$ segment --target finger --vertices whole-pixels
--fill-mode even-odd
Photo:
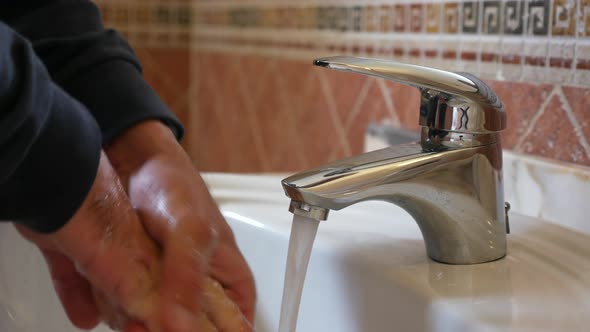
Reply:
[[[202,278],[206,274],[210,253],[215,243],[215,232],[208,225],[189,213],[184,214],[181,209],[176,209],[175,216],[181,216],[177,219],[170,213],[154,213],[150,210],[140,214],[148,232],[157,242],[162,243],[163,257],[161,287],[161,298],[164,303],[162,314],[162,318],[165,327],[171,331],[191,331],[197,323],[195,314],[201,311]]]
[[[138,322],[134,321],[135,322],[130,322],[124,327],[122,331],[125,332],[149,332],[147,328],[142,324]]]
[[[177,332],[191,332],[200,324],[196,315],[201,312],[202,278],[206,275],[209,258],[217,241],[217,235],[206,220],[200,219],[186,202],[186,196],[181,191],[165,193],[160,189],[141,193],[146,195],[136,207],[141,220],[150,236],[160,245],[163,253],[162,272],[160,291],[163,310],[160,311],[160,319],[164,331]],[[139,186],[146,188],[151,186]]]
[[[239,307],[231,299],[227,297],[223,288],[218,282],[210,278],[206,278],[204,284],[205,285],[203,295],[204,295],[203,304],[204,310],[209,318],[218,330],[230,332],[236,331],[251,331],[251,325],[242,314]]]
[[[97,326],[99,322],[99,315],[97,307],[94,301],[90,285],[76,270],[74,266],[68,258],[59,253],[46,250],[41,250],[50,271],[55,289],[70,321],[77,327],[83,329],[91,329]]]
[[[101,320],[109,326],[112,330],[117,331],[121,331],[131,319],[120,307],[117,303],[114,303],[108,300],[104,294],[96,289],[93,289],[93,293],[95,301],[100,312]]]
[[[198,319],[199,325],[198,324],[199,328],[198,331],[207,332],[215,332],[219,331],[216,327],[213,322],[211,322],[209,318],[205,315],[200,315]]]
[[[238,304],[243,314],[250,323],[253,323],[254,319],[256,299],[256,292],[254,279],[250,269],[245,259],[239,249],[232,230],[223,217],[218,208],[210,208],[200,212],[206,214],[211,223],[214,223],[219,234],[219,243],[210,261],[210,273],[226,290],[226,292],[234,302]],[[196,187],[196,191],[200,202],[206,202],[205,206],[215,206],[215,203],[202,178],[198,175],[197,180],[201,185]]]
[[[256,300],[256,291],[254,278],[245,260],[240,252],[237,248],[230,244],[221,243],[218,247],[211,261],[209,274],[222,285],[226,293],[239,307],[243,314],[250,323],[254,323],[254,319]]]
[[[207,220],[215,224],[215,226],[219,234],[219,239],[229,244],[230,243],[237,247],[233,233],[229,225],[225,220],[222,215],[206,184],[201,176],[198,173],[195,179],[197,183],[195,190],[195,195],[198,202],[204,207],[203,211],[206,215]]]

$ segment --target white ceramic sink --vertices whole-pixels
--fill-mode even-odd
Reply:
[[[509,255],[505,258],[491,263],[463,266],[441,264],[427,259],[422,237],[416,224],[406,212],[395,206],[384,202],[365,202],[340,211],[332,211],[328,220],[321,223],[312,255],[302,299],[297,331],[379,332],[397,331],[587,331],[590,324],[590,235],[531,218],[510,213]],[[234,176],[211,174],[206,178],[223,213],[234,229],[240,245],[256,276],[260,299],[257,321],[259,332],[277,332],[280,301],[291,216],[287,211],[289,201],[282,192],[279,176]]]
[[[496,262],[467,266],[454,266],[437,263],[428,259],[418,227],[408,214],[395,206],[381,202],[366,202],[331,214],[328,220],[321,223],[312,255],[299,315],[298,330],[303,332],[468,331],[588,331],[590,319],[590,235],[536,219],[510,214],[512,232],[509,236],[509,256]],[[289,201],[282,192],[279,176],[207,174],[206,180],[224,215],[234,230],[239,243],[255,274],[259,296],[257,319],[257,332],[277,332],[285,263],[292,215],[287,210]],[[51,286],[45,266],[36,250],[17,237],[9,225],[0,225],[0,331],[28,332],[45,331],[77,331],[70,327]],[[95,331],[108,331],[103,326]]]

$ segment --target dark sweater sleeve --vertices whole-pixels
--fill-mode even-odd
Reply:
[[[65,224],[77,210],[91,188],[95,178],[100,157],[101,137],[99,128],[94,119],[81,104],[77,102],[51,81],[44,66],[34,53],[30,43],[8,27],[0,22],[0,220],[8,220],[20,223],[40,232],[50,232],[56,230]]]
[[[31,41],[37,54],[47,67],[53,80],[72,96],[84,104],[96,119],[102,131],[104,145],[128,127],[148,119],[159,119],[171,128],[178,140],[184,135],[181,123],[143,79],[139,61],[126,41],[116,31],[104,29],[98,8],[88,0],[20,0],[11,2],[19,5],[7,6],[0,12],[0,18]]]

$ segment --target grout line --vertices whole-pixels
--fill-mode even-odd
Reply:
[[[474,74],[479,77],[482,71],[481,69],[482,65],[481,56],[483,48],[483,40],[479,39],[475,48],[476,50],[476,56],[475,65],[476,71]],[[476,31],[476,35],[479,36],[483,35],[484,13],[484,1],[480,1],[477,5],[478,14],[478,19]]]
[[[380,79],[376,81],[380,89],[382,94],[383,100],[389,113],[390,113],[392,123],[394,126],[401,127],[401,122],[399,116],[399,114],[394,110],[396,109],[394,106],[390,91],[389,90],[386,85],[386,84],[385,80]]]
[[[540,106],[538,112],[532,117],[528,127],[527,127],[525,131],[519,138],[513,149],[518,152],[522,152],[522,146],[526,138],[532,133],[535,128],[536,123],[541,116],[543,115],[553,96],[556,95],[559,86],[555,85],[549,94]]]
[[[204,81],[199,80],[200,74],[200,62],[202,61],[203,55],[196,52],[191,52],[189,59],[189,73],[188,102],[188,107],[186,137],[189,139],[188,144],[189,155],[198,170],[202,166],[198,156],[199,149],[198,142],[199,144],[198,137],[199,136],[198,129],[201,121],[198,103],[200,86]],[[198,146],[193,146],[195,142]]]
[[[175,110],[182,106],[188,106],[189,110],[188,110],[190,113],[190,92],[188,88],[187,90],[183,95],[179,97],[179,96],[176,97],[174,103],[169,106],[171,110]]]
[[[189,56],[188,67],[188,84],[184,90],[180,88],[166,72],[161,70],[152,70],[150,71],[156,74],[156,79],[160,80],[166,87],[168,89],[175,92],[173,96],[175,102],[167,104],[160,95],[156,90],[157,95],[168,108],[173,111],[177,110],[182,106],[187,106],[186,114],[187,120],[190,124],[191,111],[190,98],[190,91],[192,82],[190,69],[191,61]],[[142,64],[143,70],[149,67],[154,68],[158,68],[158,66],[154,56],[148,51],[143,50]],[[184,125],[188,127],[189,123]]]
[[[304,81],[303,90],[300,95],[302,100],[310,100],[310,94],[315,91],[312,89],[313,85],[312,82],[317,79],[318,71],[312,69],[307,75]],[[307,158],[305,154],[305,149],[297,149],[302,153],[305,164],[305,168],[308,168],[312,163]],[[296,125],[299,124],[296,117],[294,115],[290,115],[295,126],[293,128],[294,132],[298,134],[300,132]],[[290,114],[294,114],[296,112],[290,112]],[[301,138],[299,136],[300,142],[302,142]],[[300,124],[303,125],[305,124]]]
[[[575,134],[580,144],[584,149],[588,158],[590,159],[590,145],[588,141],[585,136],[581,126],[575,115],[567,98],[564,93],[560,85],[557,91],[557,95],[561,102],[562,107],[574,129]]]
[[[173,91],[177,91],[181,90],[174,80],[166,71],[162,70],[154,70],[151,72],[156,73],[156,77],[162,81],[167,88]],[[143,54],[142,61],[142,66],[146,68],[146,64],[154,68],[159,68],[158,61],[156,61],[154,56],[151,53],[151,51],[145,51],[144,49]],[[189,86],[187,84],[187,92]],[[190,54],[190,51],[186,52]],[[190,65],[190,58],[189,63]],[[190,82],[190,76],[189,79]]]
[[[241,57],[236,57],[235,61],[232,61],[235,73],[235,77],[239,79],[239,83],[240,91],[244,100],[247,118],[252,136],[254,140],[254,145],[258,158],[262,165],[262,171],[270,171],[270,163],[265,152],[263,139],[260,133],[259,122],[257,118],[255,105],[252,102],[253,97],[259,96],[261,90],[260,83],[258,86],[259,91],[254,93],[249,93],[248,88],[241,78],[247,77],[241,70]],[[260,82],[268,76],[268,69],[259,77]]]
[[[337,108],[332,91],[329,84],[323,71],[317,73],[320,86],[328,104],[328,108],[329,114],[336,129],[336,132],[340,140],[341,146],[343,148],[344,152],[348,156],[352,154],[351,148],[344,127],[340,118],[338,114]]]
[[[162,82],[169,90],[176,92],[173,96],[175,102],[166,103],[157,91],[155,92],[158,96],[171,111],[179,110],[181,106],[187,106],[185,115],[188,123],[184,124],[186,130],[190,131],[189,127],[191,126],[192,113],[191,96],[191,85],[193,84],[191,68],[191,59],[189,53],[188,62],[188,84],[184,90],[179,88],[179,87],[170,76],[164,70],[151,70],[151,72],[156,74],[156,78]],[[143,69],[147,69],[149,67],[154,68],[158,68],[158,63],[150,51],[143,50],[142,65]],[[187,145],[190,151],[194,148],[189,140]],[[191,136],[188,132],[185,136]]]
[[[576,10],[574,15],[570,18],[575,20],[574,27],[574,42],[573,47],[572,62],[570,70],[570,83],[573,83],[577,81],[577,73],[576,69],[578,60],[577,58],[579,37],[580,32],[578,27],[579,23],[581,25],[582,20],[579,19],[581,14],[581,0],[576,0]]]
[[[298,132],[295,127],[296,123],[296,118],[293,111],[288,108],[288,102],[285,95],[286,91],[285,83],[283,79],[283,75],[277,74],[275,76],[277,79],[279,101],[280,105],[280,110],[277,110],[277,112],[285,112],[288,118],[290,123],[284,125],[289,132],[289,136],[294,140],[298,142],[302,141],[300,137]],[[299,161],[304,169],[308,168],[309,163],[303,149],[295,149],[295,153],[296,157]],[[276,61],[272,61],[272,67],[275,71],[277,68]],[[307,99],[307,96],[305,96],[303,98]]]
[[[550,1],[549,3],[548,25],[548,30],[547,35],[548,39],[544,47],[545,49],[545,65],[543,75],[544,79],[551,80],[550,71],[551,46],[554,39],[552,29],[553,25],[554,1]],[[571,38],[574,39],[576,38]],[[563,82],[566,83],[568,82]]]
[[[223,117],[220,115],[219,106],[220,101],[219,98],[213,98],[213,104],[212,106],[215,116],[219,122],[223,125]],[[219,86],[216,79],[218,77],[215,75],[209,75],[206,80],[203,81],[207,84],[211,87],[213,91],[218,91],[217,87]],[[230,143],[231,139],[227,137],[227,134],[225,130],[220,130],[220,138],[222,142],[224,147],[225,153],[227,153],[227,147]],[[230,162],[229,169],[231,170],[233,166],[233,158],[229,158],[229,164]],[[198,150],[199,154],[198,158],[200,159],[200,155],[202,151],[200,148]],[[205,144],[205,142],[198,141],[198,145]]]
[[[354,103],[350,113],[346,120],[345,126],[345,130],[348,131],[359,113],[362,111],[361,107],[367,96],[369,90],[375,79],[371,77],[367,77],[360,90]]]
[[[521,8],[523,12],[521,17],[522,21],[522,32],[520,36],[520,39],[523,52],[522,55],[525,55],[524,52],[526,50],[527,32],[529,28],[529,20],[530,16],[524,13],[529,13],[529,2],[524,0]],[[525,56],[521,56],[520,61],[520,71],[518,81],[525,81]]]

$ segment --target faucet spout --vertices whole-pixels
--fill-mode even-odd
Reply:
[[[503,194],[501,145],[497,142],[478,146],[454,147],[433,152],[419,143],[400,145],[355,156],[290,176],[282,181],[286,195],[296,202],[325,209],[339,210],[356,203],[369,200],[383,200],[399,206],[409,213],[416,221],[424,237],[427,253],[433,260],[451,264],[473,264],[496,260],[506,255],[506,230]]]

